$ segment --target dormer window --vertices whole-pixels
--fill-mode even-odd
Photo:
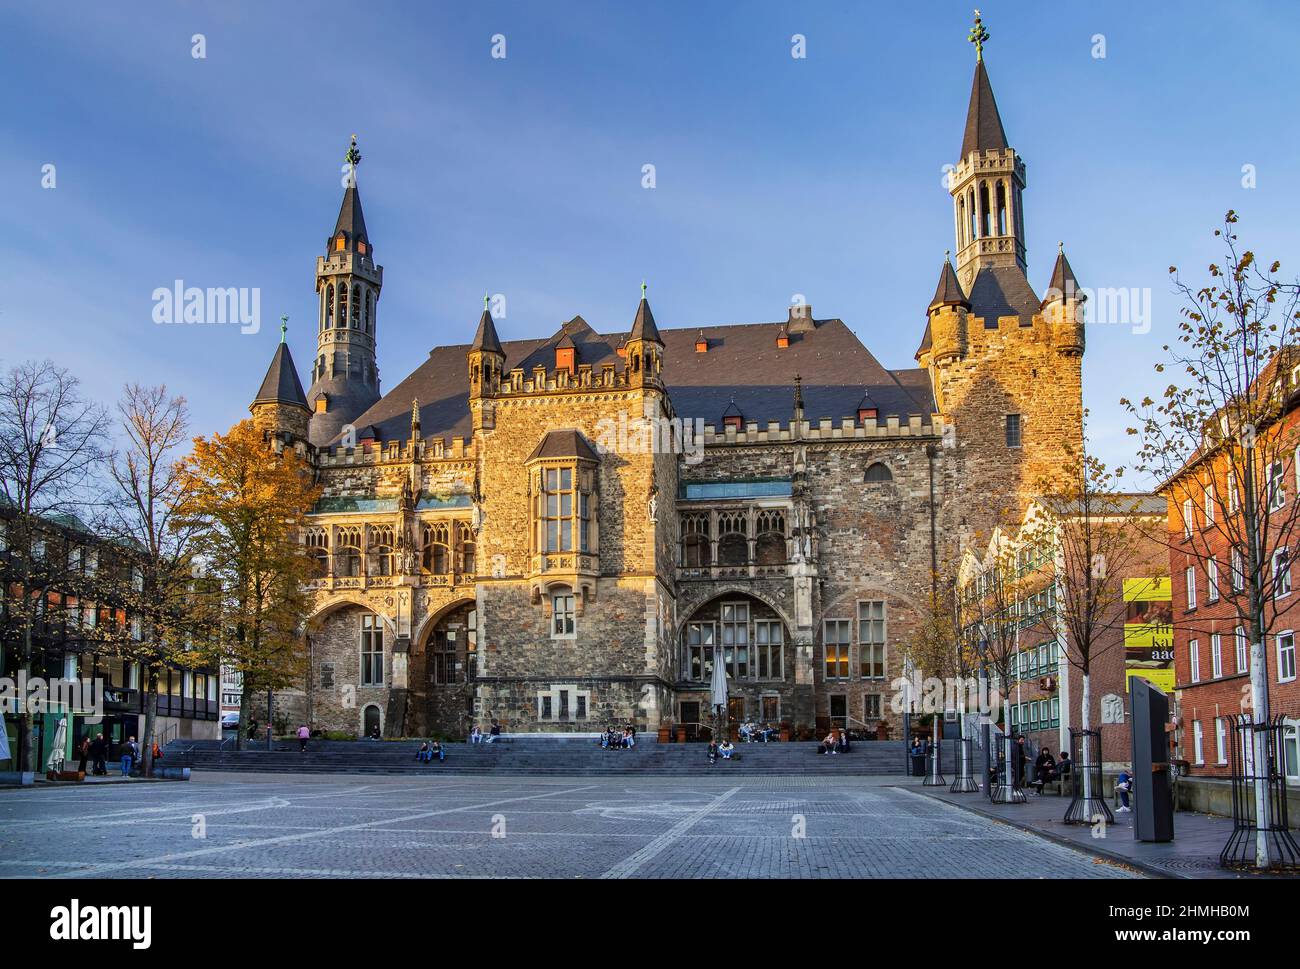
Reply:
[[[709,344],[707,339],[701,331],[698,335],[694,345],[695,352],[700,353],[707,353],[709,348]]]
[[[788,333],[783,327],[778,333],[776,340],[776,344],[777,348],[782,349],[788,348],[790,344],[790,341]]]
[[[728,407],[722,414],[724,428],[733,428],[738,430],[743,427],[743,415],[733,398]]]
[[[876,402],[866,393],[859,402],[857,409],[857,416],[859,424],[864,424],[868,420],[878,420],[878,408]]]
[[[335,238],[335,243],[334,247],[335,251],[344,251],[346,248],[346,237],[342,234]]]
[[[357,250],[359,254],[365,254],[368,248],[366,242],[362,240],[358,240],[357,245]]]
[[[576,370],[576,349],[569,340],[567,347],[563,342],[555,348],[555,364],[556,370],[565,370],[572,376]]]

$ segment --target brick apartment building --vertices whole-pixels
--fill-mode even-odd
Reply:
[[[1249,624],[1244,621],[1247,560],[1243,552],[1245,452],[1226,439],[1199,451],[1163,488],[1168,497],[1169,568],[1172,576],[1175,662],[1179,719],[1178,748],[1192,775],[1222,777],[1230,775],[1231,717],[1251,711]],[[1264,608],[1270,630],[1263,650],[1270,716],[1286,716],[1282,741],[1283,768],[1292,784],[1300,781],[1300,682],[1297,678],[1297,636],[1300,632],[1300,589],[1295,589],[1295,549],[1300,542],[1300,385],[1300,366],[1280,367],[1276,359],[1263,369],[1259,383],[1276,384],[1277,414],[1271,425],[1258,433],[1255,491],[1263,500],[1260,562],[1267,587]]]
[[[1081,582],[1076,561],[1065,551],[1059,530],[1042,525],[1049,519],[1063,529],[1081,527],[1081,515],[1065,507],[1046,514],[1044,498],[1032,501],[1019,527],[996,529],[982,555],[968,549],[959,572],[958,592],[966,622],[978,612],[975,600],[989,591],[984,578],[996,567],[1010,572],[1009,592],[1001,596],[1019,630],[1019,645],[1011,665],[1011,681],[1000,689],[1007,710],[1001,724],[1026,737],[1027,745],[1036,752],[1046,745],[1055,756],[1071,749],[1069,730],[1082,726],[1082,672],[1068,658],[1079,654],[1068,646],[1070,634],[1063,616],[1063,584]],[[1159,622],[1160,632],[1151,631],[1144,615],[1135,624],[1130,602],[1117,603],[1098,623],[1101,633],[1091,652],[1091,727],[1101,732],[1103,768],[1114,769],[1129,762],[1131,747],[1128,718],[1128,675],[1142,675],[1156,680],[1150,646],[1136,645],[1143,636],[1168,636],[1167,626]],[[1157,540],[1144,538],[1139,529],[1115,583],[1122,583],[1127,598],[1168,600],[1167,548]],[[1152,528],[1165,521],[1165,499],[1155,495],[1135,494],[1120,497],[1125,511]],[[967,641],[978,642],[980,633],[968,626]]]

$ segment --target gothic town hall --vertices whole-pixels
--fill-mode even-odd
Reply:
[[[901,723],[891,704],[906,645],[919,629],[939,567],[1002,518],[1017,518],[1037,484],[1060,467],[1062,447],[1082,443],[1082,298],[1063,251],[1057,255],[1042,298],[1028,279],[1023,212],[1026,166],[1007,138],[983,60],[978,60],[951,185],[956,257],[941,264],[933,297],[917,293],[915,366],[890,370],[839,320],[797,305],[773,323],[660,327],[645,296],[623,322],[572,317],[546,338],[502,342],[486,308],[471,345],[443,346],[382,395],[376,364],[382,274],[354,178],[316,268],[318,344],[306,393],[286,344],[281,343],[250,409],[274,446],[295,448],[312,464],[324,489],[303,540],[319,566],[307,636],[308,670],[300,692],[277,696],[289,717],[329,731],[458,737],[496,717],[507,731],[585,731],[633,721],[641,730],[709,722],[709,683],[717,663],[730,677],[731,716],[787,727],[793,736],[835,725],[899,738]]]

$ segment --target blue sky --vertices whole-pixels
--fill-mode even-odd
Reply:
[[[968,4],[744,3],[321,3],[169,3],[32,5],[0,12],[7,43],[0,165],[7,209],[0,304],[0,363],[47,356],[79,373],[91,394],[110,402],[125,381],[164,383],[190,398],[196,434],[225,428],[244,415],[278,341],[277,316],[290,314],[290,345],[302,370],[314,352],[314,264],[339,209],[342,154],[355,131],[364,157],[359,177],[369,231],[386,278],[378,315],[382,384],[392,388],[436,345],[469,340],[486,290],[508,297],[502,338],[545,335],[579,312],[599,330],[630,326],[643,276],[661,327],[783,319],[793,294],[804,294],[818,317],[842,317],[887,367],[910,367],[952,228],[941,168],[957,159],[973,64]],[[1300,18],[1292,4],[1164,5],[988,3],[981,7],[991,37],[985,56],[1008,136],[1027,164],[1026,218],[1031,282],[1042,292],[1060,239],[1083,286],[1150,289],[1152,332],[1117,325],[1089,327],[1084,386],[1095,450],[1112,463],[1131,460],[1118,398],[1160,388],[1151,368],[1177,317],[1167,267],[1199,268],[1217,255],[1210,233],[1228,207],[1241,212],[1243,237],[1263,258],[1298,267],[1294,56]],[[151,293],[179,278],[192,286],[260,287],[263,328],[156,326]],[[807,58],[790,57],[792,34],[806,35]],[[206,59],[191,57],[193,34],[206,35]],[[44,164],[56,165],[57,188],[41,188]],[[489,56],[496,33],[506,35],[506,58]],[[641,188],[644,164],[656,166],[656,188]],[[1256,188],[1242,187],[1242,165],[1255,165]],[[1106,58],[1094,58],[1094,34],[1105,35]]]

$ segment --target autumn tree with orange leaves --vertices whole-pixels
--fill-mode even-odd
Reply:
[[[307,514],[320,493],[309,468],[290,448],[276,453],[251,420],[243,420],[224,435],[195,438],[193,453],[183,462],[181,474],[185,498],[178,510],[177,525],[195,528],[194,549],[202,604],[214,635],[214,661],[240,672],[243,682],[237,747],[246,739],[253,693],[286,688],[298,681],[303,669],[303,627],[309,605],[307,585],[314,572],[299,538]]]

